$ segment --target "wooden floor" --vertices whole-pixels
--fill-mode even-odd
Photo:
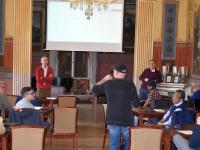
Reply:
[[[102,144],[104,132],[104,123],[103,108],[101,104],[98,105],[97,110],[97,120],[95,123],[93,119],[92,108],[92,104],[78,104],[78,146],[78,150],[102,150]],[[55,149],[56,150],[71,150],[73,149],[72,144],[72,140],[71,138],[65,139],[67,138],[58,138],[60,139],[56,139],[55,144],[56,142]],[[45,150],[50,150],[49,141],[49,137],[46,138]],[[106,145],[108,146],[108,142]],[[108,148],[109,147],[105,148],[108,149]]]

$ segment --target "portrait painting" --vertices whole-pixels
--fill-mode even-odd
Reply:
[[[200,78],[200,14],[199,14],[195,16],[194,29],[194,39],[193,54],[192,69],[192,76],[195,77]]]

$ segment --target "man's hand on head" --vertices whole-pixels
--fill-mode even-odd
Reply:
[[[112,80],[113,78],[113,76],[109,74],[107,74],[104,78],[105,81]]]

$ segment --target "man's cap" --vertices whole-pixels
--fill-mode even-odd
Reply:
[[[126,66],[123,64],[116,64],[113,69],[114,69],[119,72],[123,73],[127,73],[127,71],[128,71]]]

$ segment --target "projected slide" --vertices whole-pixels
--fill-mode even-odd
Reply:
[[[70,4],[66,1],[62,1],[48,0],[47,27],[47,48],[45,49],[52,50],[62,50],[81,51],[85,51],[116,52],[122,52],[123,18],[123,3],[117,3],[109,4],[108,9],[106,10],[98,11],[94,6],[93,12],[93,16],[88,21],[85,15],[84,10],[77,9],[75,10],[70,8]]]

